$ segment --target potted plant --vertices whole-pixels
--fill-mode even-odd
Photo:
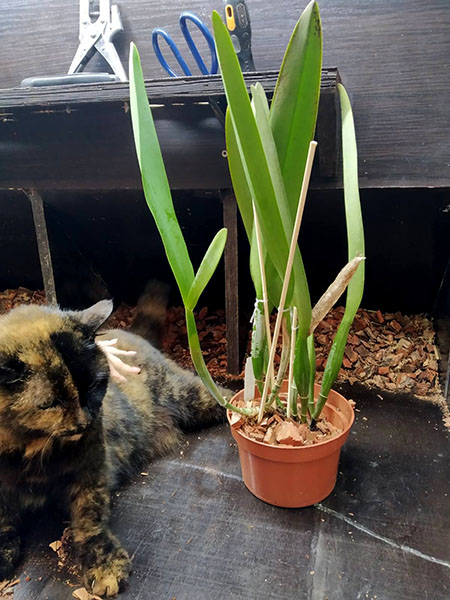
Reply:
[[[228,31],[217,12],[212,17],[218,57],[227,100],[226,133],[228,159],[234,191],[250,244],[250,268],[256,295],[252,334],[251,354],[246,363],[246,387],[230,401],[225,399],[208,372],[201,351],[195,323],[194,310],[222,255],[226,240],[226,230],[222,229],[213,239],[197,272],[193,268],[175,213],[145,88],[137,49],[132,44],[130,59],[130,91],[133,131],[146,199],[157,225],[185,307],[188,339],[194,367],[215,399],[226,408],[233,435],[238,444],[245,484],[256,496],[275,505],[296,507],[309,505],[321,500],[331,492],[335,483],[340,450],[348,435],[354,416],[351,404],[331,388],[339,372],[350,326],[361,301],[364,279],[364,239],[358,188],[356,143],[350,102],[344,88],[339,84],[342,123],[343,175],[349,261],[312,310],[306,276],[297,241],[316,147],[313,137],[315,131],[319,98],[322,57],[322,33],[318,5],[311,1],[297,23],[285,54],[270,108],[262,85],[252,86],[250,99]],[[345,313],[333,343],[320,386],[315,385],[314,329],[347,287]],[[278,372],[273,368],[280,335],[282,349]],[[270,315],[275,307],[277,314],[273,332],[270,323]]]

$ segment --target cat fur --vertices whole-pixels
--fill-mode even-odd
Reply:
[[[25,511],[35,510],[53,501],[63,505],[69,511],[75,547],[84,574],[86,586],[100,596],[114,596],[129,575],[131,563],[127,553],[109,529],[110,494],[119,485],[141,470],[153,458],[164,454],[180,443],[183,431],[223,421],[224,411],[213,399],[196,376],[179,367],[145,339],[142,334],[153,340],[161,334],[161,320],[164,313],[162,294],[152,296],[148,290],[138,306],[135,322],[140,335],[119,329],[105,331],[99,339],[118,338],[117,348],[137,351],[127,362],[142,369],[138,375],[129,375],[126,382],[118,383],[110,379],[107,359],[95,342],[97,331],[112,312],[112,302],[105,300],[84,311],[63,311],[56,307],[36,306],[21,306],[0,317],[0,580],[11,575],[20,557],[20,521]]]

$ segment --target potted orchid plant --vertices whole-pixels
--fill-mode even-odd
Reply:
[[[226,409],[232,433],[238,444],[245,484],[256,496],[275,505],[298,507],[317,503],[330,493],[335,485],[340,449],[347,437],[354,418],[353,409],[347,400],[331,389],[341,366],[349,329],[360,303],[364,284],[364,239],[358,188],[356,141],[351,106],[345,89],[339,84],[341,112],[344,195],[348,246],[348,262],[312,309],[298,238],[316,146],[314,140],[320,91],[322,56],[322,29],[317,3],[313,1],[307,6],[296,25],[285,53],[270,106],[261,84],[252,85],[250,98],[229,34],[218,13],[214,12],[212,18],[218,58],[228,105],[226,117],[226,136],[228,160],[235,195],[250,245],[250,268],[256,297],[252,334],[251,354],[246,363],[245,388],[230,401],[225,398],[210,376],[203,359],[196,327],[194,311],[200,297],[220,261],[226,242],[226,229],[219,230],[195,274],[175,212],[144,83],[138,52],[132,43],[130,58],[130,98],[134,137],[146,200],[155,219],[185,307],[188,338],[193,364],[211,394]],[[320,386],[315,384],[314,329],[347,288],[345,312],[332,346]],[[281,344],[281,356],[277,373],[275,369],[275,353]],[[276,309],[276,324],[271,328],[270,315]]]

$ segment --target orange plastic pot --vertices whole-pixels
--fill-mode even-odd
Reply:
[[[276,506],[289,508],[309,506],[321,501],[331,493],[335,486],[341,449],[347,438],[354,420],[354,410],[344,396],[332,390],[322,414],[334,425],[343,431],[337,437],[311,446],[297,447],[283,447],[270,445],[251,439],[238,429],[231,428],[232,435],[238,446],[243,480],[250,492],[263,501]],[[230,403],[234,403],[243,397],[243,390],[233,397]],[[282,386],[281,392],[287,392],[287,381]],[[316,385],[316,395],[320,388]],[[230,422],[230,410],[227,416]]]

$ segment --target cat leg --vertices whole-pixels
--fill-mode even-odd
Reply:
[[[118,540],[111,532],[108,525],[110,496],[106,486],[100,486],[93,487],[82,487],[78,489],[71,502],[72,527],[76,549],[81,562],[86,584],[97,595],[109,597],[117,595],[121,583],[127,579],[131,568],[131,562],[127,553],[121,546]]]
[[[0,489],[0,581],[6,579],[11,575],[18,563],[20,555],[20,549],[21,541],[17,531],[17,527],[19,520],[19,515],[17,509],[13,509],[11,505],[3,496]]]

